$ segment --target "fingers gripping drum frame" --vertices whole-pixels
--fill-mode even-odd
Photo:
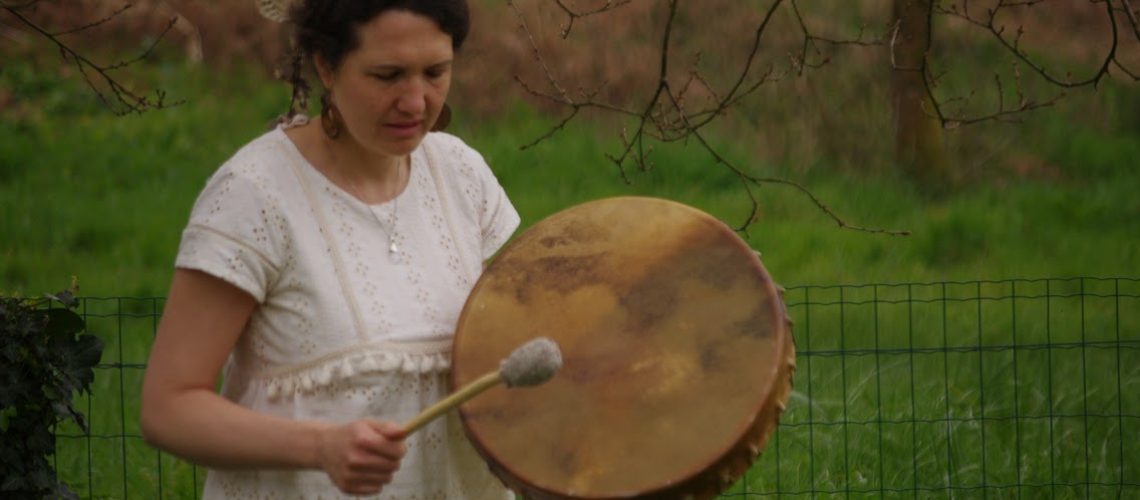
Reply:
[[[794,341],[779,290],[756,255],[730,228],[704,212],[672,201],[623,196],[578,205],[538,222],[503,249],[475,286],[459,320],[453,353],[452,387],[461,387],[492,371],[515,348],[537,337],[549,337],[561,347],[562,367],[547,383],[530,388],[490,390],[459,408],[465,431],[494,473],[510,487],[528,498],[712,498],[737,480],[760,453],[774,429],[790,393],[794,364]]]

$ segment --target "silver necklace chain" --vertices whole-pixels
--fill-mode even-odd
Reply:
[[[377,223],[388,238],[389,244],[388,249],[389,257],[393,263],[401,263],[403,259],[397,241],[398,206],[399,198],[398,196],[392,200],[393,208],[390,218],[391,233],[386,228],[372,206],[368,206],[369,211],[373,216]]]
[[[399,200],[399,193],[391,200],[393,207],[390,217],[391,232],[387,229],[372,205],[367,203],[360,193],[356,185],[351,179],[348,183],[357,199],[364,204],[366,208],[387,238],[389,243],[388,248],[389,259],[394,263],[398,264],[403,262],[402,254],[397,242],[397,231]],[[397,184],[399,183],[398,178],[397,176]]]

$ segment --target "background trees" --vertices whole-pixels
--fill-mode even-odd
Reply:
[[[815,195],[803,179],[820,164],[856,172],[901,172],[925,193],[936,195],[981,182],[1007,182],[1025,177],[1056,176],[1090,167],[1074,163],[1061,165],[1032,138],[1051,122],[1038,119],[1058,106],[1088,107],[1080,127],[1089,131],[1140,113],[1136,89],[1140,52],[1140,29],[1134,0],[886,0],[797,2],[792,0],[472,0],[476,26],[459,70],[454,100],[464,120],[498,119],[524,103],[550,120],[517,142],[525,150],[575,127],[583,127],[608,146],[596,160],[600,171],[635,183],[640,177],[660,175],[658,159],[676,146],[703,149],[708,183],[735,183],[747,203],[729,222],[744,230],[762,214],[760,186],[777,183],[797,190],[838,225],[895,234],[906,232],[848,219],[829,207],[836,201]],[[167,96],[148,72],[131,72],[132,65],[155,61],[201,63],[217,70],[218,85],[224,85],[225,69],[254,60],[269,73],[278,66],[284,42],[276,27],[258,16],[252,3],[179,0],[94,1],[6,0],[0,5],[1,51],[38,60],[61,80],[81,81],[113,113],[132,113],[183,102],[186,96]],[[20,88],[0,88],[0,106],[24,113]],[[1111,98],[1088,98],[1095,91]]]
[[[632,164],[645,169],[650,143],[703,139],[702,130],[740,114],[760,114],[772,95],[762,91],[782,83],[850,77],[841,69],[831,72],[829,66],[869,64],[874,80],[889,82],[889,95],[883,104],[892,111],[893,162],[930,186],[951,181],[950,160],[945,153],[945,130],[982,122],[1021,119],[1026,112],[1053,105],[1067,93],[1100,85],[1105,79],[1132,86],[1140,80],[1140,14],[1132,0],[886,0],[799,2],[792,0],[595,0],[507,1],[476,0],[475,48],[479,78],[460,78],[471,101],[491,101],[471,107],[504,107],[502,99],[489,99],[507,80],[522,98],[530,97],[564,113],[554,132],[586,110],[604,111],[631,120],[612,159],[620,168]],[[171,103],[161,90],[128,84],[127,67],[153,55],[160,42],[190,61],[224,66],[236,59],[255,59],[270,67],[277,63],[283,45],[275,27],[256,16],[251,2],[211,2],[188,0],[81,1],[7,0],[0,5],[6,45],[42,44],[52,48],[114,113],[139,112]],[[815,98],[828,100],[827,90]]]
[[[805,3],[793,1],[743,2],[670,0],[659,2],[604,1],[596,2],[507,3],[516,13],[542,75],[519,79],[528,92],[565,108],[567,121],[585,109],[598,109],[628,117],[632,121],[619,152],[611,158],[620,168],[631,162],[645,169],[647,143],[698,140],[715,160],[734,172],[751,195],[752,186],[776,180],[756,177],[743,168],[729,164],[705,138],[703,129],[738,112],[762,114],[766,99],[780,98],[761,91],[789,80],[847,78],[850,72],[829,72],[829,66],[869,63],[873,80],[890,82],[883,108],[890,109],[893,165],[906,171],[928,191],[939,192],[957,179],[946,145],[946,131],[983,122],[1021,120],[1028,112],[1053,105],[1067,93],[1096,87],[1109,78],[1135,89],[1140,65],[1140,15],[1129,0],[1074,2],[1038,0],[911,0]],[[622,53],[638,64],[650,63],[658,72],[645,79],[637,91],[613,92],[607,80],[589,82],[579,70],[553,61],[575,60],[553,48],[552,31],[565,40],[603,40],[609,46],[591,46],[592,54]],[[862,120],[841,109],[830,110],[851,119],[836,119],[829,128],[862,126]],[[841,108],[825,102],[842,91],[815,94],[825,107]],[[630,18],[646,20],[647,29],[628,28]],[[562,17],[559,31],[550,29],[550,17]],[[632,50],[648,41],[650,50]],[[582,25],[595,22],[594,31]]]

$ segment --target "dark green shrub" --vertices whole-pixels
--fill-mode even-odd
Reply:
[[[94,366],[99,362],[103,348],[102,340],[85,332],[85,322],[74,310],[78,302],[71,291],[66,291],[40,300],[0,298],[0,444],[0,498],[38,498],[51,497],[78,498],[66,486],[59,482],[48,458],[55,453],[54,425],[65,420],[72,419],[86,432],[87,426],[84,417],[72,404],[72,397],[82,391],[89,391],[94,375]]]

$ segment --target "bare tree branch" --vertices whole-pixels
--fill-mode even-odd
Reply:
[[[753,189],[763,184],[777,184],[792,187],[809,198],[813,204],[830,218],[841,228],[854,230],[862,232],[875,233],[897,236],[909,236],[911,231],[901,230],[892,230],[877,228],[870,228],[849,224],[840,217],[827,205],[803,185],[788,179],[771,177],[760,177],[751,175],[736,166],[721,155],[716,148],[709,143],[699,131],[693,131],[692,136],[696,138],[707,152],[716,160],[717,164],[722,165],[731,170],[741,182],[751,200],[751,211],[747,219],[736,230],[742,232],[746,231],[749,226],[759,218],[759,204]]]
[[[664,143],[695,139],[717,164],[726,168],[740,181],[750,201],[749,214],[737,230],[744,231],[758,219],[759,203],[754,190],[765,183],[792,187],[809,198],[814,205],[843,228],[866,232],[899,235],[910,234],[905,231],[868,228],[848,223],[804,186],[788,179],[755,176],[734,165],[706,140],[701,130],[743,99],[767,83],[779,80],[783,75],[770,66],[760,74],[754,74],[763,39],[777,10],[786,3],[782,0],[774,0],[765,11],[753,34],[747,53],[725,92],[719,92],[696,68],[700,56],[679,83],[672,82],[673,64],[672,42],[681,0],[670,0],[667,5],[657,50],[658,58],[655,81],[642,106],[636,109],[600,102],[595,99],[597,91],[576,96],[571,94],[552,72],[529,27],[526,18],[512,1],[507,1],[518,17],[520,29],[528,42],[532,55],[541,71],[549,92],[537,90],[517,75],[516,80],[530,94],[567,107],[571,110],[555,125],[522,148],[532,147],[560,131],[585,108],[595,108],[632,118],[634,123],[620,133],[621,145],[619,151],[605,155],[617,168],[623,179],[630,183],[627,167],[629,161],[642,172],[652,168],[650,157],[654,142]],[[806,49],[792,65],[803,68],[809,49],[821,54],[820,43],[830,46],[853,45],[872,45],[885,43],[885,35],[878,40],[867,40],[862,29],[856,39],[843,40],[814,35],[800,15],[799,22]],[[698,85],[711,95],[711,103],[690,110],[687,97]],[[559,1],[557,5],[570,16],[570,11]],[[619,3],[606,3],[610,9]],[[823,64],[808,63],[815,67]],[[600,9],[589,13],[604,12]]]
[[[117,17],[124,12],[132,7],[132,4],[126,4],[103,18],[90,23],[85,24],[78,27],[63,31],[52,33],[52,35],[57,37],[76,33],[96,27],[106,23]]]
[[[1018,121],[1017,118],[1032,110],[1045,107],[1050,107],[1066,96],[1063,91],[1044,101],[1035,101],[1027,98],[1022,91],[1022,85],[1020,81],[1020,73],[1015,62],[1014,66],[1015,84],[1014,88],[1018,98],[1015,107],[1006,107],[1004,87],[1000,75],[996,74],[994,76],[996,91],[998,98],[997,110],[987,114],[968,117],[955,118],[938,115],[945,128],[954,128],[964,125],[969,125],[989,121]]]
[[[1126,67],[1118,61],[1113,61],[1117,67],[1134,81],[1140,81],[1140,74],[1134,73],[1133,71]]]
[[[1125,13],[1130,22],[1135,38],[1140,42],[1140,19],[1140,11],[1132,7],[1131,0],[1120,0],[1123,7],[1121,10]]]
[[[896,58],[895,47],[899,43],[901,19],[895,19],[878,35],[863,24],[852,38],[834,37],[816,32],[797,0],[773,0],[761,11],[749,44],[727,79],[710,79],[700,71],[700,53],[687,71],[676,71],[672,42],[681,0],[671,0],[665,4],[657,52],[656,78],[645,90],[638,105],[614,104],[597,99],[605,83],[591,91],[570,91],[552,71],[521,10],[509,0],[548,90],[537,89],[519,76],[515,78],[526,92],[569,109],[554,126],[523,147],[528,148],[554,136],[580,115],[580,110],[594,108],[633,120],[620,134],[620,148],[607,156],[627,182],[629,165],[644,171],[652,168],[650,157],[654,144],[694,140],[721,166],[728,169],[743,184],[752,206],[747,220],[737,228],[742,231],[755,221],[759,211],[754,189],[763,184],[779,184],[799,190],[841,227],[873,233],[907,234],[903,231],[870,228],[849,224],[802,185],[785,179],[755,176],[731,163],[706,140],[703,130],[766,84],[823,67],[833,59],[834,51],[842,47],[864,48],[887,45],[892,69],[920,74],[926,97],[924,110],[947,129],[990,121],[1015,121],[1029,111],[1052,106],[1066,96],[1066,89],[1097,86],[1113,67],[1137,81],[1137,72],[1129,69],[1119,57],[1120,37],[1130,31],[1140,42],[1140,15],[1129,0],[1090,0],[1093,4],[1104,3],[1103,15],[1110,26],[1111,44],[1098,60],[1097,69],[1087,78],[1060,77],[1029,54],[1023,42],[1024,26],[1011,31],[997,19],[1006,12],[1042,4],[1047,0],[993,0],[980,14],[969,0],[960,0],[945,7],[934,0],[923,13],[926,52],[910,55],[903,64]],[[991,87],[971,90],[965,95],[948,96],[938,87],[945,74],[934,69],[934,15],[954,17],[988,33],[1013,59],[1011,79],[995,72]],[[787,7],[798,34],[798,47],[788,52],[789,66],[761,62],[764,37],[781,7]],[[613,0],[595,8],[574,10],[565,0],[552,2],[567,19],[560,37],[567,38],[577,18],[603,13],[630,2]],[[1030,97],[1023,86],[1022,68],[1063,91],[1044,97]],[[979,112],[969,101],[992,92],[997,93],[993,108]]]
[[[508,5],[515,13],[519,20],[519,25],[526,37],[534,60],[538,63],[549,86],[555,90],[555,95],[539,91],[529,86],[526,82],[516,75],[515,80],[522,85],[527,92],[535,96],[555,102],[572,108],[575,115],[582,108],[600,108],[609,111],[632,116],[637,116],[636,112],[619,107],[596,102],[589,98],[580,101],[575,99],[562,86],[553,74],[541,53],[536,41],[528,26],[522,13],[512,1],[508,0]],[[563,127],[555,127],[555,132]],[[546,136],[553,136],[553,131]]]
[[[1016,121],[1016,117],[1032,110],[1052,106],[1067,95],[1062,92],[1042,100],[1029,99],[1024,95],[1019,64],[1013,64],[1014,82],[1013,89],[1019,99],[1011,107],[1005,100],[1005,90],[999,75],[995,74],[997,102],[997,109],[986,113],[964,114],[966,103],[978,93],[975,89],[967,95],[940,99],[936,91],[938,80],[930,68],[932,56],[928,51],[918,67],[901,67],[896,62],[894,54],[896,40],[893,36],[891,42],[891,65],[895,70],[918,72],[922,75],[930,107],[926,112],[939,120],[943,127],[948,129],[990,121]],[[1064,88],[1095,86],[1107,75],[1109,66],[1114,64],[1127,74],[1135,79],[1135,75],[1122,65],[1117,58],[1117,41],[1116,22],[1110,8],[1106,10],[1109,20],[1113,26],[1113,43],[1094,75],[1082,81],[1062,81],[1052,76],[1044,67],[1033,62],[1020,46],[1024,28],[1019,26],[1016,35],[1011,39],[1004,37],[1005,27],[996,25],[996,19],[1002,9],[1033,6],[1046,0],[998,0],[998,5],[986,11],[985,17],[977,17],[969,12],[969,0],[963,0],[960,8],[958,4],[952,4],[948,7],[936,5],[929,11],[928,22],[933,24],[933,14],[939,14],[961,19],[992,34],[1006,50],[1012,53],[1018,61],[1028,66],[1049,83]],[[943,108],[950,103],[959,103],[958,115],[948,115]]]
[[[568,37],[573,27],[574,22],[578,19],[595,15],[610,11],[630,3],[633,0],[606,0],[605,4],[597,8],[581,11],[576,11],[567,5],[565,0],[554,0],[554,3],[567,15],[567,22],[561,31],[561,35],[563,39]]]
[[[996,19],[1001,11],[1008,8],[1030,6],[1043,2],[1045,0],[999,0],[998,5],[988,10],[985,17],[975,17],[968,12],[969,0],[963,0],[963,6],[960,12],[957,5],[953,3],[949,9],[937,4],[931,11],[961,19],[968,23],[988,31],[1004,48],[1047,81],[1057,86],[1068,88],[1095,86],[1108,74],[1108,69],[1115,59],[1119,40],[1116,20],[1111,0],[1093,0],[1105,3],[1105,10],[1111,29],[1111,44],[1098,69],[1093,75],[1083,80],[1063,79],[1054,75],[1042,65],[1032,60],[1021,46],[1021,38],[1024,33],[1024,27],[1019,25],[1012,38],[1005,36],[1006,27],[997,25]]]
[[[20,10],[30,7],[39,2],[41,0],[29,0],[21,4],[15,3],[0,2],[0,8],[10,8]]]
[[[1118,9],[1124,13],[1131,27],[1132,33],[1139,44],[1140,42],[1140,11],[1133,7],[1130,0],[1120,0],[1122,8]],[[1140,81],[1140,75],[1135,71],[1128,68],[1117,58],[1112,61],[1117,67],[1134,81]]]
[[[889,30],[878,37],[864,40],[866,33],[866,25],[861,26],[858,34],[852,39],[838,39],[816,35],[808,28],[804,16],[801,14],[797,0],[792,0],[790,3],[803,37],[801,51],[797,59],[800,65],[798,73],[802,76],[804,67],[819,69],[831,61],[830,56],[825,56],[818,42],[824,43],[830,46],[859,46],[863,47],[880,46],[886,43]],[[808,60],[809,50],[821,58],[818,62],[813,63]]]
[[[21,12],[39,2],[39,0],[30,0],[21,4],[0,3],[0,9],[6,11],[23,25],[55,46],[64,60],[72,63],[83,77],[85,83],[108,109],[119,116],[134,113],[141,113],[147,110],[164,108],[179,104],[166,102],[166,93],[160,89],[156,89],[152,98],[138,93],[119,81],[111,72],[138,63],[151,55],[158,44],[176,23],[178,17],[173,17],[160,34],[149,46],[136,57],[107,65],[96,63],[64,41],[60,37],[96,27],[106,23],[126,10],[130,5],[118,10],[107,17],[72,29],[58,32],[52,32],[43,27]]]

